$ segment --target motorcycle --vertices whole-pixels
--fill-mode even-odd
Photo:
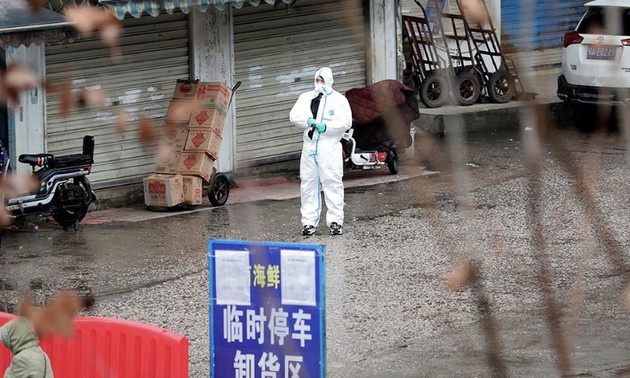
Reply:
[[[82,154],[76,154],[57,156],[50,154],[23,154],[19,156],[18,161],[30,165],[32,172],[40,182],[40,187],[36,192],[23,195],[5,200],[7,212],[11,216],[16,218],[31,215],[42,217],[52,216],[55,221],[65,229],[72,227],[78,230],[78,225],[87,214],[89,206],[96,198],[87,175],[91,172],[93,162],[94,146],[94,136],[83,136]],[[8,164],[5,164],[3,174],[6,175],[8,170]]]

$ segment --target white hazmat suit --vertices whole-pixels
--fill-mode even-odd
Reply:
[[[350,128],[352,124],[351,108],[345,96],[332,89],[333,79],[331,68],[323,67],[315,73],[315,89],[301,94],[290,112],[290,122],[303,130],[303,146],[300,164],[301,194],[301,208],[302,224],[306,226],[311,225],[317,227],[320,220],[321,208],[321,199],[320,190],[323,189],[327,208],[326,222],[329,227],[333,222],[343,225],[344,215],[343,161],[341,139],[344,132]],[[315,118],[311,109],[311,102],[317,97],[322,93]],[[320,131],[324,126],[315,127],[309,124],[309,118],[313,118],[318,125],[325,124],[325,129]],[[321,76],[324,80],[324,85],[317,83],[317,78]]]

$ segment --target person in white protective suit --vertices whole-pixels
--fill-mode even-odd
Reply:
[[[331,68],[323,67],[315,73],[315,89],[300,95],[290,112],[290,122],[296,126],[303,129],[303,146],[300,164],[301,194],[301,218],[303,227],[302,235],[313,235],[320,221],[321,207],[321,197],[320,190],[323,190],[327,209],[326,221],[332,235],[341,235],[344,218],[344,208],[343,165],[342,146],[340,142],[344,132],[350,128],[352,124],[351,108],[345,96],[332,89],[333,79]]]

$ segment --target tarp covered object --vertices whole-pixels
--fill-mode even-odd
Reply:
[[[410,134],[411,122],[419,117],[419,112],[417,94],[414,90],[395,80],[383,80],[366,87],[352,89],[346,92],[346,97],[349,102],[352,111],[353,119],[354,138],[359,148],[377,148],[382,145],[386,145],[401,148],[409,147],[412,142]]]

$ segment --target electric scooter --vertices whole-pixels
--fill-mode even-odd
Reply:
[[[391,174],[397,174],[399,170],[399,159],[395,149],[384,146],[379,149],[361,149],[357,148],[355,139],[353,137],[354,129],[352,128],[344,132],[341,142],[343,147],[344,165],[346,168],[368,170],[380,169],[384,166],[387,166]]]
[[[351,89],[345,93],[352,112],[352,126],[343,136],[341,140],[343,147],[345,167],[353,169],[372,170],[387,166],[391,174],[397,174],[399,170],[399,157],[397,152],[398,148],[406,148],[412,145],[411,122],[419,117],[417,94],[414,90],[395,80],[382,80],[366,87]]]
[[[40,188],[36,192],[5,200],[7,212],[14,218],[31,215],[42,217],[52,216],[55,221],[65,229],[72,227],[78,230],[78,224],[86,216],[89,206],[96,198],[87,175],[91,172],[93,162],[94,146],[94,136],[83,136],[83,153],[59,156],[49,154],[24,154],[19,156],[18,161],[30,165],[33,173],[40,182]],[[5,176],[8,169],[8,163],[3,172]]]

